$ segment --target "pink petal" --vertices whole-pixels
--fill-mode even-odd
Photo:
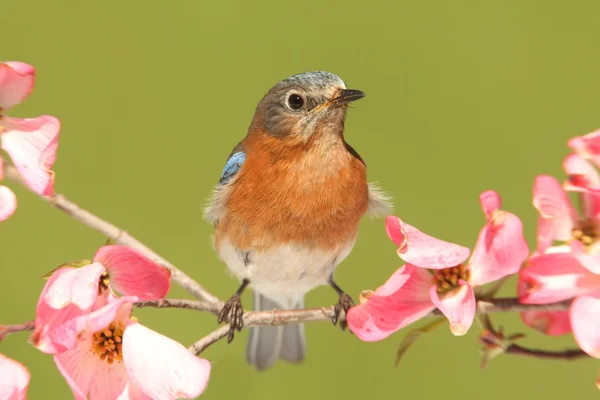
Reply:
[[[530,259],[527,267],[520,272],[520,278],[526,286],[526,290],[521,292],[519,302],[527,304],[548,304],[558,302],[595,291],[600,289],[600,276],[592,273],[581,265],[575,256],[568,252],[559,252],[540,255]]]
[[[195,356],[179,343],[139,324],[132,324],[126,328],[123,340],[123,353],[124,361],[131,383],[136,385],[143,393],[154,399],[160,399],[195,398],[203,392],[208,382],[211,368],[210,362]]]
[[[460,283],[460,288],[447,293],[440,299],[437,292],[437,287],[431,287],[430,292],[430,296],[432,301],[441,312],[446,316],[450,323],[450,330],[456,336],[461,336],[467,333],[474,320],[476,309],[476,301],[473,289],[469,284],[461,280]]]
[[[568,180],[565,184],[565,189],[569,191],[575,191],[580,193],[582,206],[582,212],[585,217],[596,218],[600,212],[600,177],[594,167],[588,162],[575,154],[571,154],[564,159],[563,167],[568,175]]]
[[[578,221],[578,217],[567,195],[564,191],[561,184],[553,177],[545,175],[541,175],[536,177],[533,190],[533,204],[540,214],[540,219],[538,225],[538,247],[536,251],[539,253],[543,253],[545,249],[552,245],[553,240],[567,241],[571,238],[574,225],[574,221]]]
[[[110,286],[119,292],[125,295],[135,295],[142,301],[155,300],[164,298],[168,292],[170,287],[170,274],[168,270],[129,247],[120,245],[110,245],[99,248],[93,260],[105,266],[109,274]]]
[[[81,336],[77,345],[74,349],[63,352],[54,356],[54,360],[60,372],[67,382],[73,393],[76,400],[117,399],[126,390],[127,380],[127,373],[123,362],[116,361],[110,364],[106,361],[101,360],[99,356],[93,352],[93,342],[91,332]]]
[[[560,311],[556,312],[546,311],[532,311],[519,313],[524,324],[547,335],[554,336],[564,335],[571,332],[571,329],[568,311]],[[518,290],[519,296],[524,296],[528,289],[527,284],[521,280],[518,283]]]
[[[491,190],[483,192],[480,196],[480,202],[484,213],[486,218],[490,218],[493,212],[499,210],[501,207],[502,201],[500,195],[496,192]]]
[[[435,308],[429,297],[429,289],[432,285],[432,277],[429,271],[407,264],[398,270],[387,280],[385,284],[369,295],[365,302],[350,309],[347,316],[347,320],[350,330],[360,339],[364,341],[377,341],[385,338],[402,328],[426,316]]]
[[[1,354],[0,355],[0,400],[22,400],[26,399],[26,395],[30,379],[30,375],[27,369],[21,364]]]
[[[1,147],[9,154],[16,168],[33,191],[41,195],[50,196],[54,194],[54,173],[51,169],[56,159],[60,126],[59,120],[50,116],[43,116],[31,119],[24,119],[4,118],[1,123],[5,130],[0,136],[2,143]]]
[[[471,275],[469,281],[473,286],[479,286],[516,273],[529,254],[529,248],[523,234],[523,228],[520,219],[514,214],[503,211],[495,211],[491,216],[488,222],[482,229],[479,235],[478,240],[469,263],[469,268]]]
[[[574,336],[580,348],[591,356],[596,358],[600,358],[600,291],[593,294],[581,296],[574,300],[570,308],[570,314],[571,324]]]
[[[434,269],[440,269],[457,266],[463,262],[469,257],[470,251],[469,249],[459,245],[443,241],[430,236],[420,231],[414,227],[393,216],[386,217],[386,231],[391,240],[399,246],[397,252],[400,258],[409,263],[418,267]]]
[[[73,347],[78,333],[68,322],[79,316],[83,315],[85,311],[72,304],[58,310],[49,306],[46,300],[46,295],[50,287],[52,287],[57,279],[74,268],[61,268],[54,272],[45,285],[43,290],[39,298],[36,309],[35,328],[30,341],[41,351],[48,354],[55,354],[66,350]]]
[[[18,62],[5,62],[0,64],[0,108],[6,110],[22,102],[32,91],[35,83],[35,69],[30,65]]]
[[[9,188],[4,186],[0,186],[0,222],[5,220],[11,216],[16,210],[17,206],[17,199],[15,194]]]
[[[79,331],[85,330],[89,332],[95,332],[107,328],[114,320],[127,324],[132,311],[133,303],[137,302],[138,298],[134,296],[125,296],[127,297],[113,298],[109,298],[108,304],[83,317],[78,318],[77,324]]]
[[[45,293],[44,300],[49,306],[55,309],[60,309],[72,304],[83,310],[88,310],[93,306],[98,294],[99,281],[101,276],[105,271],[104,265],[98,263],[94,263],[80,268],[68,268],[68,272],[66,267],[57,271],[64,271],[52,284]]]
[[[586,268],[591,272],[595,274],[600,274],[600,253],[593,251],[588,251],[584,245],[578,241],[574,240],[569,243],[573,254],[582,266]]]
[[[584,136],[572,138],[572,139],[568,141],[568,145],[574,150],[582,157],[586,159],[592,160],[596,165],[600,166],[600,130],[597,130]]]

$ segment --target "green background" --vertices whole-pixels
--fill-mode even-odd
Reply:
[[[522,217],[530,244],[534,239],[536,214],[531,204],[531,184],[536,173],[551,173],[562,178],[561,165],[568,137],[584,134],[600,126],[598,0],[565,3],[560,1],[299,1],[293,2],[191,1],[152,2],[107,0],[99,2],[19,0],[3,2],[0,11],[0,59],[25,61],[38,68],[38,82],[33,95],[10,115],[20,117],[52,114],[63,122],[56,172],[56,190],[132,233],[222,298],[230,296],[237,285],[212,251],[209,239],[213,229],[202,218],[202,208],[232,148],[244,135],[258,100],[277,81],[299,71],[322,69],[339,74],[349,87],[363,90],[369,95],[349,112],[346,137],[368,163],[370,180],[378,181],[395,199],[395,214],[430,234],[472,247],[484,220],[477,201],[480,191],[493,188],[503,195],[505,208]],[[487,370],[481,370],[476,325],[466,337],[454,338],[445,326],[420,340],[397,369],[393,365],[396,349],[406,330],[378,343],[364,343],[324,322],[307,325],[309,353],[303,366],[280,364],[266,373],[255,372],[244,363],[245,331],[230,345],[220,341],[203,354],[213,363],[213,374],[204,397],[208,399],[402,398],[421,399],[598,398],[594,383],[600,363],[590,359],[571,363],[544,361],[507,356],[494,360]],[[68,218],[24,190],[9,183],[19,197],[19,210],[0,226],[1,324],[31,320],[43,282],[39,277],[62,262],[90,257],[106,238]],[[401,264],[380,220],[364,220],[356,248],[338,272],[338,283],[357,298],[359,291],[378,286]],[[19,333],[0,342],[0,351],[26,364],[32,373],[30,399],[65,399],[72,395],[50,358],[26,344],[27,335]],[[188,345],[217,327],[214,317],[188,310],[135,310],[145,324]],[[523,344],[549,348],[573,346],[572,338],[546,338],[523,326],[517,315],[495,317],[510,332],[521,331],[529,335]],[[320,288],[308,295],[308,306],[332,305],[336,298],[329,288]],[[174,286],[171,296],[180,297],[186,293]],[[502,294],[513,295],[513,280]]]

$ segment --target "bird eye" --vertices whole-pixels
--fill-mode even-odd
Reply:
[[[287,101],[288,105],[291,109],[296,110],[300,109],[304,104],[305,102],[302,96],[294,93],[288,97]]]

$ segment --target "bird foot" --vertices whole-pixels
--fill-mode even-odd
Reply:
[[[218,323],[227,322],[230,326],[230,330],[227,341],[231,343],[234,338],[234,334],[236,330],[241,331],[243,327],[243,317],[244,311],[242,306],[241,301],[240,295],[235,294],[225,303],[218,316]]]
[[[333,324],[337,326],[338,320],[340,328],[344,331],[347,326],[346,318],[345,317],[348,311],[351,307],[355,305],[351,297],[347,293],[343,292],[339,295],[338,303],[334,306],[334,313],[332,319]],[[344,314],[344,318],[340,320],[340,316],[343,310]]]

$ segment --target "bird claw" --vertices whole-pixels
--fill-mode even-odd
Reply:
[[[241,297],[237,294],[234,295],[225,303],[218,316],[218,323],[228,322],[230,326],[230,330],[228,336],[228,343],[232,342],[234,338],[234,334],[236,330],[239,332],[243,329],[243,317],[244,311],[241,302]]]
[[[338,323],[343,332],[347,327],[347,323],[345,317],[349,309],[355,305],[351,297],[346,293],[344,292],[340,294],[338,302],[334,308],[334,313],[332,317],[332,323],[336,326]],[[343,310],[344,314],[344,318],[339,320]]]

